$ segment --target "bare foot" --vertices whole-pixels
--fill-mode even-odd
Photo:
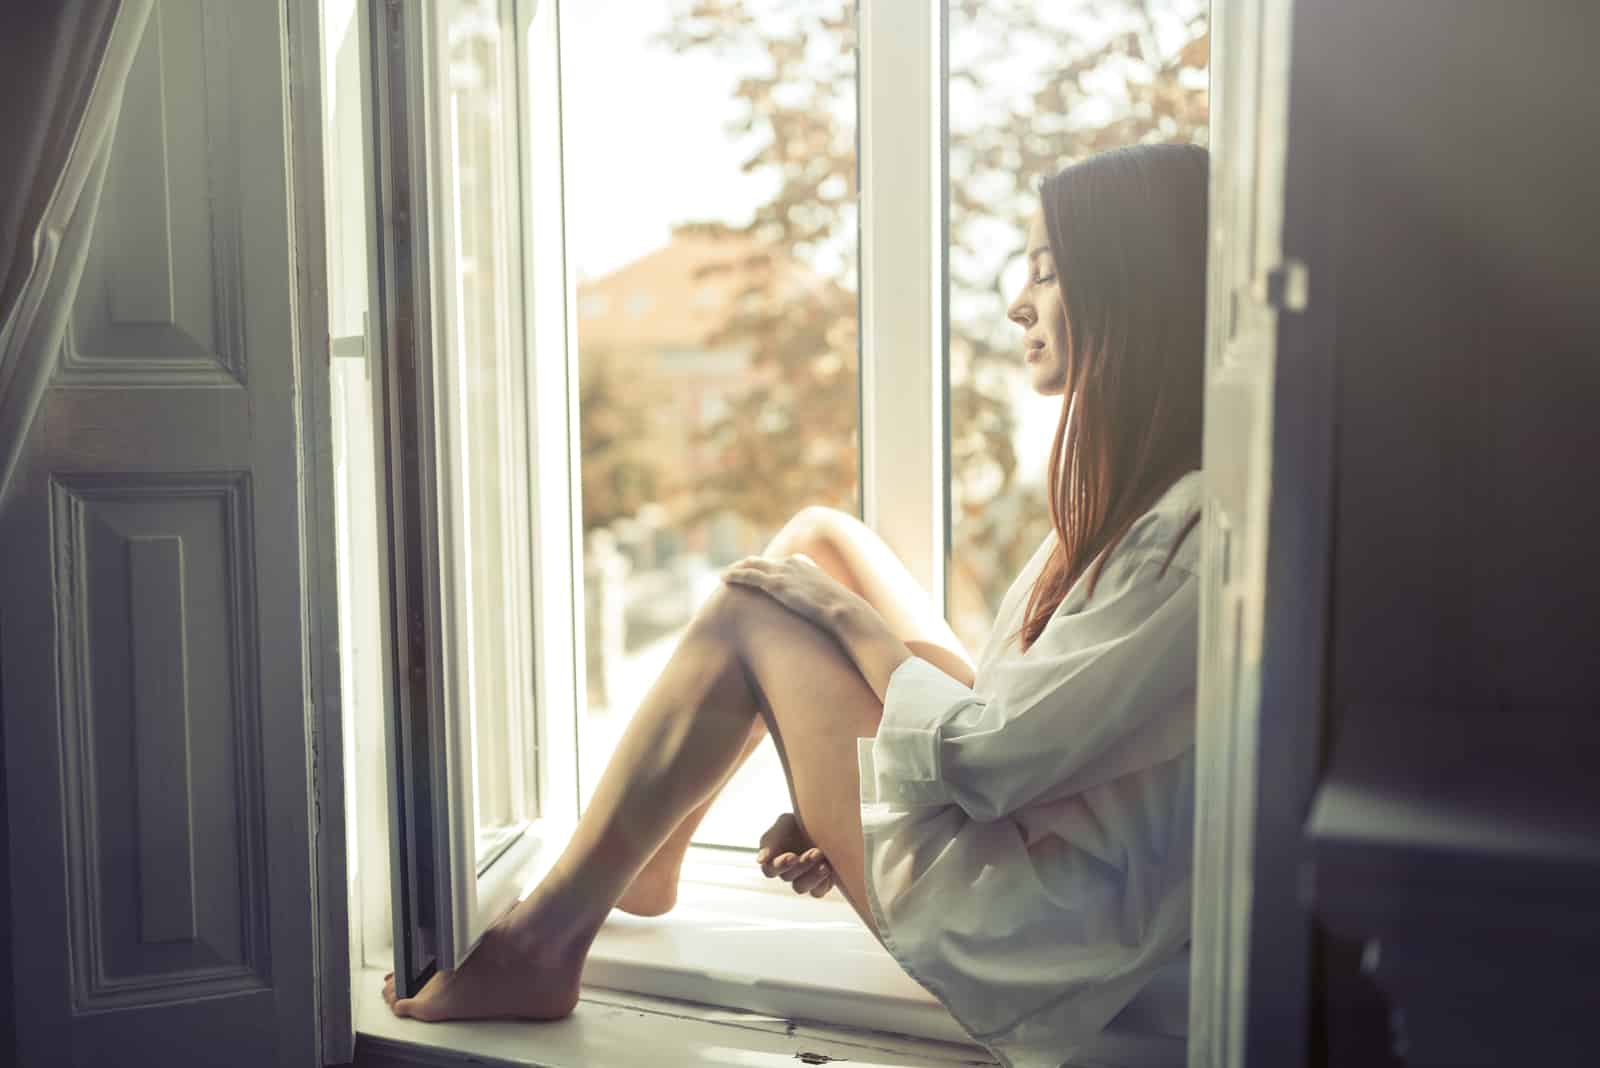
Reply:
[[[676,905],[680,870],[678,863],[665,863],[659,853],[637,876],[616,904],[617,908],[634,915],[648,917],[660,916],[670,911]]]
[[[505,1018],[552,1020],[570,1015],[578,1000],[583,958],[569,959],[553,956],[547,959],[520,944],[503,920],[494,924],[458,970],[437,972],[414,998],[397,998],[392,975],[386,978],[384,996],[395,1015],[431,1022],[454,1019]]]

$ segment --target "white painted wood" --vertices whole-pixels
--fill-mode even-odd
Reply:
[[[124,110],[161,117],[161,136],[141,146],[130,139],[112,172],[92,260],[103,268],[73,310],[74,322],[104,326],[45,396],[31,445],[0,523],[0,671],[5,719],[14,942],[19,1062],[27,1064],[193,1063],[197,1052],[238,1066],[318,1064],[317,916],[309,715],[330,680],[319,676],[317,623],[326,607],[318,577],[321,516],[315,484],[327,436],[305,380],[323,361],[302,331],[317,293],[305,277],[322,269],[316,220],[298,212],[298,159],[288,140],[288,21],[279,5],[215,5],[163,0],[143,39],[162,61],[129,88]],[[215,122],[234,130],[224,142],[208,141]],[[166,205],[139,222],[126,215]],[[196,197],[211,211],[189,215]]]
[[[835,896],[820,902],[783,891],[696,882],[683,887],[678,907],[665,917],[647,920],[613,912],[594,943],[585,970],[585,985],[789,1017],[809,1019],[971,1046],[980,1056],[982,1051],[932,995],[910,978],[859,921],[847,904]],[[1187,962],[1162,970],[1136,1000],[1108,1028],[1093,1056],[1139,1051],[1138,1064],[1182,1065],[1187,1005]],[[698,865],[690,878],[703,875]]]
[[[581,486],[581,457],[578,450],[577,338],[575,329],[576,280],[565,238],[564,178],[561,99],[560,0],[517,0],[524,116],[522,146],[525,301],[530,427],[528,467],[533,489],[533,622],[536,723],[538,817],[559,837],[559,828],[575,826],[579,810],[577,714],[587,686],[581,636],[587,633],[584,619]]]
[[[552,1023],[490,1021],[430,1025],[395,1018],[381,999],[382,971],[374,970],[362,975],[357,1004],[360,1053],[356,1063],[360,1066],[490,1064],[535,1068],[637,1068],[677,1065],[711,1068],[787,1068],[802,1063],[825,1063],[825,1059],[856,1065],[880,1066],[993,1065],[995,1061],[969,1046],[912,1039],[882,1032],[821,1025],[763,1013],[749,1013],[587,987],[574,1015]]]
[[[938,604],[944,604],[946,543],[947,357],[944,302],[945,255],[942,52],[946,3],[941,0],[909,0],[895,3],[863,3],[857,7],[860,210],[860,267],[862,504],[864,521],[883,537]]]
[[[338,590],[338,663],[341,696],[339,750],[343,797],[331,797],[331,774],[322,779],[325,806],[344,808],[342,859],[347,860],[343,896],[323,878],[322,890],[346,910],[347,950],[343,962],[323,961],[324,990],[343,980],[343,1002],[324,998],[324,1060],[348,1060],[353,1033],[348,994],[349,968],[389,962],[393,953],[387,774],[386,723],[392,713],[386,677],[388,559],[384,555],[378,482],[380,467],[374,365],[382,353],[374,351],[371,310],[376,304],[376,231],[372,193],[375,171],[372,113],[371,4],[357,3],[342,11],[308,0],[320,24],[327,82],[321,87],[328,271],[328,328],[330,343],[336,568],[333,581]],[[334,837],[323,835],[318,846],[333,849]],[[336,1036],[341,1041],[338,1058],[330,1046]]]
[[[333,451],[328,236],[322,127],[322,56],[319,21],[321,0],[285,0],[285,73],[288,101],[290,203],[295,277],[293,317],[300,360],[297,381],[302,513],[300,551],[303,564],[307,718],[312,776],[310,798],[314,839],[313,882],[315,956],[313,961],[315,1024],[321,1064],[343,1064],[353,1056],[354,1028],[350,997],[351,952],[344,752],[351,743],[345,731],[337,575]]]
[[[1302,820],[1314,773],[1322,688],[1328,525],[1330,398],[1319,388],[1316,353],[1301,325],[1310,284],[1284,240],[1292,0],[1231,0],[1213,4],[1214,56],[1205,467],[1207,487],[1203,540],[1196,851],[1190,1065],[1199,1068],[1299,1063],[1305,1055],[1305,1009],[1309,1002],[1309,925],[1297,902]]]
[[[441,967],[456,967],[521,888],[516,864],[527,861],[532,845],[523,839],[533,814],[525,731],[532,719],[530,518],[526,472],[528,421],[524,368],[521,191],[517,176],[519,135],[515,24],[510,0],[490,4],[492,19],[461,0],[436,5],[423,28],[425,130],[431,195],[424,206],[434,254],[429,295],[435,310],[432,352],[437,485],[437,530],[443,717],[433,756],[444,777],[434,796],[448,851],[440,942]]]
[[[229,103],[237,97],[234,68],[228,61],[228,16],[223,8],[193,0],[164,0],[155,7],[129,77],[127,96],[142,101],[141,108],[125,107],[112,150],[106,195],[61,357],[60,384],[144,386],[156,381],[173,384],[228,385],[244,376],[242,219],[236,139],[239,133]]]
[[[550,1024],[503,1021],[427,1025],[395,1018],[381,999],[382,972],[374,969],[359,977],[361,987],[357,997],[359,1068],[417,1065],[491,1064],[535,1068],[627,1068],[631,1066],[688,1065],[733,1068],[836,1062],[882,1068],[901,1065],[994,1065],[993,1058],[969,1042],[945,1042],[893,1033],[889,1021],[858,1028],[812,1020],[793,1013],[755,1011],[587,986],[573,1016]],[[1153,1035],[1108,1034],[1093,1058],[1077,1062],[1072,1068],[1171,1068],[1184,1062],[1183,1040]]]
[[[396,969],[413,986],[430,965],[454,968],[522,886],[522,873],[540,856],[531,729],[533,717],[532,565],[526,356],[521,305],[525,290],[517,134],[516,24],[511,0],[502,0],[489,20],[452,3],[427,10],[386,6],[381,15],[375,104],[380,231],[380,307],[385,341],[374,371],[384,426],[386,521],[380,536],[394,563],[387,589],[395,711],[390,728]],[[454,83],[476,64],[483,78]]]

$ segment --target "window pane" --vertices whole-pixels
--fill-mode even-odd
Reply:
[[[386,708],[381,650],[384,634],[380,594],[377,472],[370,358],[364,337],[369,293],[359,47],[355,0],[332,0],[322,5],[325,206],[328,279],[328,329],[332,344],[330,380],[341,689],[347,817],[347,874],[359,896],[351,903],[360,916],[359,944],[352,947],[353,962],[374,966],[392,958],[392,933],[384,723]]]
[[[446,313],[436,365],[443,485],[447,493],[445,550],[452,594],[445,627],[457,673],[453,707],[470,725],[478,866],[481,872],[531,816],[525,771],[531,720],[529,644],[529,560],[524,381],[521,368],[520,229],[514,167],[516,99],[511,28],[496,0],[454,0],[445,8],[439,42],[442,87],[439,118],[443,181],[435,200],[444,247],[437,281]]]
[[[760,552],[788,517],[808,503],[858,511],[858,393],[856,369],[855,65],[848,0],[659,7],[615,0],[593,0],[562,9],[563,126],[569,247],[576,266],[588,692],[580,728],[582,794],[587,800],[622,728],[667,660],[693,611],[717,587],[720,569],[743,555]],[[730,784],[697,835],[700,842],[750,847],[775,816],[791,806],[773,746],[764,745]]]
[[[1030,392],[1023,373],[1021,331],[1006,319],[1006,307],[1024,280],[1024,239],[1042,178],[1089,154],[1134,142],[1207,141],[1208,4],[1203,0],[1102,0],[1047,4],[1032,0],[951,0],[949,7],[949,219],[952,549],[948,577],[948,620],[970,650],[982,648],[1003,594],[1050,529],[1044,474],[1061,399]]]

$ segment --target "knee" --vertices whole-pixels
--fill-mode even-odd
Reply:
[[[754,614],[767,610],[774,604],[769,596],[750,588],[722,583],[702,605],[690,625],[701,634],[737,646],[745,633]]]
[[[814,555],[817,548],[830,540],[841,513],[834,509],[818,505],[812,505],[799,510],[782,528],[769,547],[769,553],[784,555],[799,553]]]

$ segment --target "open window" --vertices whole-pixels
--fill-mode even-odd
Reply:
[[[1009,581],[1042,534],[1040,467],[1056,409],[1016,396],[1006,306],[1038,178],[1091,143],[1206,138],[1206,8],[1202,0],[1127,5],[1115,15],[1054,12],[1048,5],[751,3],[749,22],[711,11],[541,0],[454,0],[427,8],[357,3],[326,5],[332,251],[340,544],[357,936],[365,965],[395,970],[404,989],[462,961],[489,922],[561,848],[628,716],[724,564],[759,549],[799,506],[822,503],[855,512],[887,539],[975,650]],[[758,968],[798,922],[792,897],[763,888],[748,853],[788,800],[777,757],[765,746],[731,782],[698,834],[687,872],[704,912],[735,910],[756,920],[714,947],[693,925],[676,927],[676,968],[635,948],[600,946],[591,982],[950,1038],[961,1032],[862,930],[854,943],[827,932],[856,924],[842,902],[814,902],[813,985],[786,988],[705,979]],[[684,979],[683,952],[706,962],[694,983]]]

